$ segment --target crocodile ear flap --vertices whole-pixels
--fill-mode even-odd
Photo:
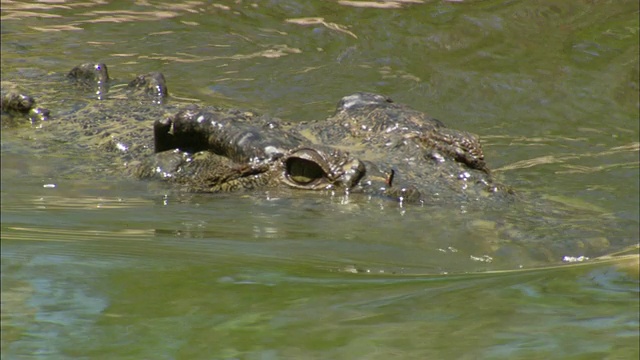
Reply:
[[[154,152],[159,153],[167,150],[171,150],[177,148],[173,136],[170,132],[171,131],[172,123],[171,119],[155,120],[154,123]]]

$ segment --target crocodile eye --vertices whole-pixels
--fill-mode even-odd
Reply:
[[[331,184],[329,173],[331,171],[329,165],[323,155],[318,150],[307,148],[302,148],[296,150],[284,158],[284,172],[283,181],[291,187],[310,190],[323,189]]]
[[[299,185],[311,185],[325,178],[326,174],[318,164],[313,161],[297,157],[291,157],[286,160],[286,174],[289,180]]]

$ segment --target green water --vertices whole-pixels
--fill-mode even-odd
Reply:
[[[499,209],[417,206],[334,194],[268,193],[233,195],[180,194],[154,184],[73,172],[92,162],[96,155],[63,147],[43,153],[47,127],[2,128],[1,337],[3,359],[152,359],[637,359],[640,354],[638,254],[639,229],[639,6],[637,2],[521,1],[410,2],[287,1],[159,2],[48,2],[2,1],[2,80],[31,89],[41,105],[53,110],[67,106],[55,87],[56,77],[83,61],[107,62],[112,77],[123,81],[152,70],[164,72],[174,101],[248,108],[296,122],[328,117],[341,97],[361,90],[381,93],[433,115],[450,126],[480,134],[488,163],[500,180],[516,188],[523,199]],[[589,257],[586,261],[567,263],[569,258]]]

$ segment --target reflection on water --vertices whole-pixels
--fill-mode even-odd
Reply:
[[[47,244],[33,245],[26,251],[18,243],[3,243],[3,352],[57,357],[94,356],[143,358],[171,355],[177,357],[255,357],[356,358],[368,355],[375,344],[381,357],[530,357],[610,356],[625,359],[637,353],[638,313],[619,310],[638,308],[637,257],[554,269],[498,274],[443,276],[386,276],[328,272],[311,263],[287,261],[286,257],[256,258],[250,255],[231,254],[220,248],[218,253],[201,252],[202,248],[172,252],[150,242],[146,252],[127,256],[106,253],[83,243],[60,245]],[[112,245],[122,253],[135,247],[123,238]]]
[[[638,2],[619,2],[615,6],[579,2],[413,1],[285,1],[271,2],[223,1],[215,3],[189,2],[2,2],[2,87],[20,86],[35,93],[39,105],[62,112],[73,110],[65,95],[86,100],[87,95],[59,84],[63,73],[83,61],[105,61],[118,84],[141,72],[160,70],[166,75],[173,101],[251,108],[293,121],[321,119],[331,114],[339,98],[355,91],[379,92],[431,114],[454,127],[480,134],[489,164],[500,180],[517,188],[519,201],[496,208],[414,206],[352,195],[290,191],[225,195],[183,194],[154,183],[134,182],[95,165],[101,158],[94,148],[63,143],[40,124],[10,128],[2,122],[2,278],[1,337],[3,358],[295,358],[342,359],[365,358],[591,358],[638,359],[639,294],[638,243],[639,236]]]

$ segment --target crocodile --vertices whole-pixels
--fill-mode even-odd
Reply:
[[[59,136],[75,146],[90,147],[95,152],[125,168],[127,173],[140,179],[154,179],[169,183],[185,191],[210,193],[281,188],[362,194],[412,203],[432,203],[456,201],[472,202],[498,198],[510,198],[514,191],[495,181],[485,159],[477,135],[447,127],[443,122],[383,95],[361,92],[343,97],[338,103],[335,113],[326,119],[304,122],[291,122],[245,110],[196,105],[170,101],[164,76],[157,72],[140,75],[123,87],[113,86],[105,64],[86,63],[74,68],[66,75],[72,85],[95,97],[80,105],[58,112],[39,107],[33,97],[3,85],[2,104],[3,117],[27,117],[33,122],[45,123],[48,129],[58,129]]]

